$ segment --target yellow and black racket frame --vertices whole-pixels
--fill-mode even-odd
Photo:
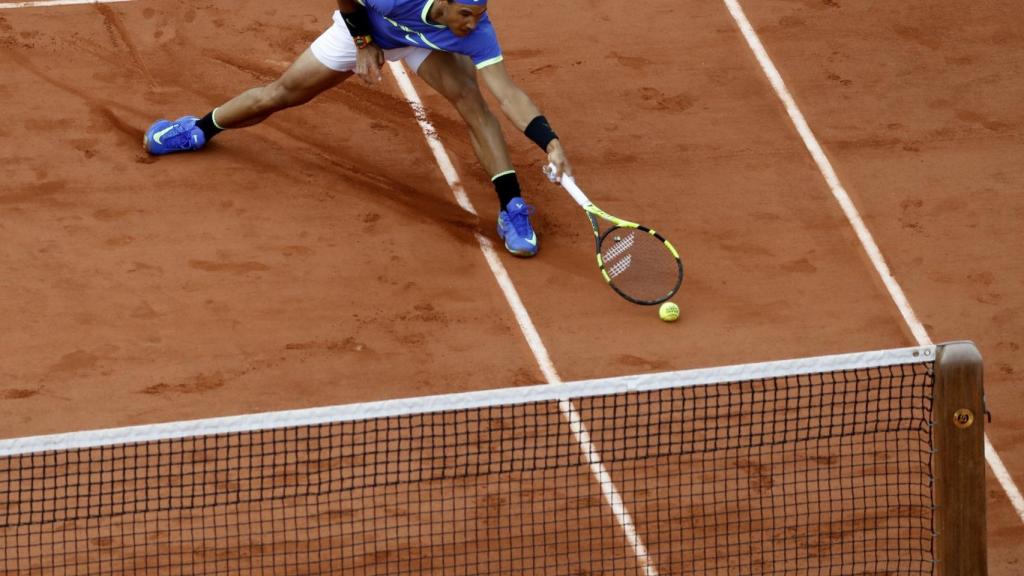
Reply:
[[[591,223],[595,237],[595,248],[597,264],[603,278],[613,290],[623,298],[630,302],[641,305],[657,305],[667,301],[675,295],[679,289],[684,277],[684,267],[678,252],[671,242],[654,230],[640,224],[619,218],[605,212],[587,200],[587,204],[582,206],[586,213]],[[601,247],[605,239],[616,231],[624,229],[633,230],[647,234],[662,242],[673,258],[678,271],[676,281],[671,290],[656,299],[646,300],[636,298],[624,292],[616,286],[606,268],[601,251]],[[612,226],[602,233],[599,219],[609,222]]]

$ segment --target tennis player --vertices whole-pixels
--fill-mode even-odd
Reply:
[[[483,98],[476,80],[478,75],[500,103],[504,114],[547,154],[548,161],[556,167],[558,175],[571,170],[560,141],[536,105],[508,76],[497,37],[487,13],[487,0],[339,0],[332,24],[275,82],[244,92],[200,118],[188,115],[174,121],[158,120],[146,131],[144,145],[152,155],[199,150],[221,131],[255,125],[278,111],[303,104],[356,73],[370,84],[379,81],[384,60],[401,61],[453,104],[470,129],[471,140],[478,159],[490,175],[499,199],[498,233],[510,253],[527,258],[538,253],[537,237],[528,218],[534,209],[523,201],[520,188],[499,123]]]

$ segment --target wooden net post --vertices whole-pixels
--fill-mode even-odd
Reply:
[[[983,576],[987,575],[984,427],[985,414],[982,361],[979,351],[972,342],[955,342],[939,345],[936,358],[933,414],[935,495],[936,556],[938,576]]]

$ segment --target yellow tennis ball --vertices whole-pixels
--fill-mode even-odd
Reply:
[[[659,315],[660,319],[666,322],[675,322],[679,317],[680,311],[678,306],[673,302],[668,301],[662,304],[659,309]]]

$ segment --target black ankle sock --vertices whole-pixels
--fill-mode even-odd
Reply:
[[[513,199],[521,197],[521,191],[515,171],[509,171],[492,178],[492,182],[498,195],[500,205],[502,210],[506,209],[508,205]]]
[[[196,125],[204,134],[206,141],[208,141],[224,130],[216,126],[213,119],[213,111],[212,111],[197,121]]]

